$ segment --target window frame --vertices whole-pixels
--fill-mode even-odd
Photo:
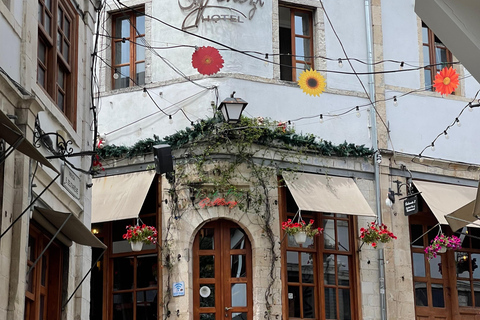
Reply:
[[[129,88],[135,86],[140,86],[145,84],[145,78],[143,83],[137,83],[136,75],[137,65],[143,63],[145,67],[146,60],[137,60],[137,47],[142,47],[137,44],[139,38],[145,38],[146,32],[145,29],[143,34],[137,34],[137,23],[136,19],[142,12],[145,18],[145,12],[144,8],[140,8],[126,12],[117,13],[112,15],[112,55],[111,59],[112,63],[111,72],[111,81],[113,90]],[[116,44],[124,41],[129,43],[129,63],[116,63],[115,56],[116,58]],[[117,20],[124,17],[127,16],[130,23],[129,33],[129,37],[120,38],[116,34],[116,30]],[[116,87],[116,80],[114,77],[115,73],[125,66],[129,67],[128,83],[127,87],[120,86]],[[122,74],[118,80],[121,80]]]
[[[41,16],[37,17],[38,29],[37,52],[37,74],[36,79],[37,83],[50,98],[56,106],[66,117],[74,129],[76,129],[76,96],[77,92],[76,85],[77,74],[78,40],[78,14],[70,1],[64,0],[49,0],[51,8],[47,8],[46,0],[38,0],[39,10]],[[68,57],[65,57],[62,51],[66,44],[68,48]],[[59,84],[59,71],[63,71],[63,83]],[[40,70],[43,70],[43,84],[40,80]],[[42,61],[40,53],[43,45],[43,59]],[[49,26],[45,19],[47,15],[50,20]],[[66,20],[69,27],[65,30]],[[58,19],[61,12],[61,24]],[[49,31],[45,28],[47,24]]]
[[[279,17],[280,15],[280,8],[286,8],[290,10],[290,49],[291,59],[288,66],[281,64],[280,69],[280,80],[296,82],[298,80],[297,75],[297,65],[299,62],[310,69],[314,69],[314,62],[315,58],[314,53],[314,31],[314,18],[315,14],[314,9],[302,8],[284,4],[279,4]],[[303,60],[296,56],[297,49],[295,43],[297,38],[305,39],[309,40],[310,46],[309,58],[310,62],[306,61],[304,56]],[[307,14],[309,30],[309,34],[305,35],[296,33],[295,24],[295,18],[297,13],[303,13]],[[291,69],[291,79],[287,74],[283,75],[282,72],[282,67],[289,68]],[[281,27],[279,25],[279,50],[282,51],[282,37],[280,34]],[[280,61],[282,61],[282,57],[287,53],[280,52]],[[305,67],[302,71],[306,69]]]

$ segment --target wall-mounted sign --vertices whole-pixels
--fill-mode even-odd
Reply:
[[[177,282],[173,283],[172,293],[173,297],[182,296],[186,295],[185,294],[185,285],[183,281],[181,282]]]
[[[67,165],[64,165],[63,168],[62,184],[70,194],[72,194],[75,198],[80,199],[80,177],[75,174]]]
[[[206,207],[223,206],[227,206],[231,209],[235,207],[238,203],[237,201],[226,201],[225,198],[216,198],[215,200],[211,200],[209,197],[205,198],[199,202],[199,206],[202,208]]]
[[[210,0],[178,0],[178,2],[180,9],[187,12],[187,15],[182,24],[182,29],[185,30],[198,27],[199,24],[205,22],[212,22],[216,23],[222,21],[234,23],[244,23],[247,19],[250,20],[254,17],[256,10],[264,5],[264,0],[214,0],[209,4]],[[245,10],[236,10],[227,4],[234,3],[242,4]]]
[[[416,195],[412,195],[414,196],[408,196],[404,201],[404,210],[405,216],[408,216],[414,214],[418,212],[418,196]]]

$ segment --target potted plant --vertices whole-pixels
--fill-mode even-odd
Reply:
[[[282,228],[288,235],[292,235],[298,244],[302,244],[306,242],[306,238],[308,237],[312,238],[317,235],[322,233],[323,228],[317,228],[313,227],[314,221],[312,218],[307,225],[305,221],[301,220],[298,222],[293,222],[289,218],[287,221],[282,223]]]
[[[445,253],[449,249],[456,250],[461,248],[461,239],[453,235],[451,236],[446,236],[442,233],[442,234],[438,235],[431,241],[431,245],[427,246],[424,251],[427,256],[428,260],[430,260],[437,257],[438,253]]]
[[[398,238],[390,231],[389,231],[387,226],[383,223],[379,225],[375,222],[371,222],[367,228],[360,228],[360,238],[364,243],[372,245],[373,248],[377,248],[379,243],[387,243],[394,239]]]
[[[155,227],[143,224],[142,226],[132,226],[130,225],[126,226],[127,232],[123,235],[123,239],[126,239],[131,245],[132,251],[141,251],[144,243],[147,244],[153,244],[157,243],[157,231]]]

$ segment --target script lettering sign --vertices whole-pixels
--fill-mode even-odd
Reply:
[[[404,210],[405,216],[408,216],[414,214],[418,212],[418,196],[416,195],[415,195],[407,197],[404,201]]]

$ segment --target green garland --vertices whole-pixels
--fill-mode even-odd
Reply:
[[[320,140],[319,142],[313,134],[296,134],[293,129],[284,129],[280,126],[277,126],[277,122],[266,120],[259,124],[258,119],[242,118],[240,123],[234,126],[224,123],[220,117],[215,117],[200,121],[193,126],[177,132],[160,140],[158,136],[154,135],[153,139],[149,138],[140,140],[130,147],[123,146],[109,145],[97,150],[97,153],[102,159],[126,157],[131,158],[151,153],[153,145],[164,144],[168,144],[174,149],[178,149],[190,144],[204,141],[211,143],[213,142],[222,143],[235,139],[260,145],[290,150],[301,150],[324,156],[351,157],[366,157],[370,156],[374,153],[373,149],[364,146],[345,142],[339,145],[335,145],[328,141]]]

